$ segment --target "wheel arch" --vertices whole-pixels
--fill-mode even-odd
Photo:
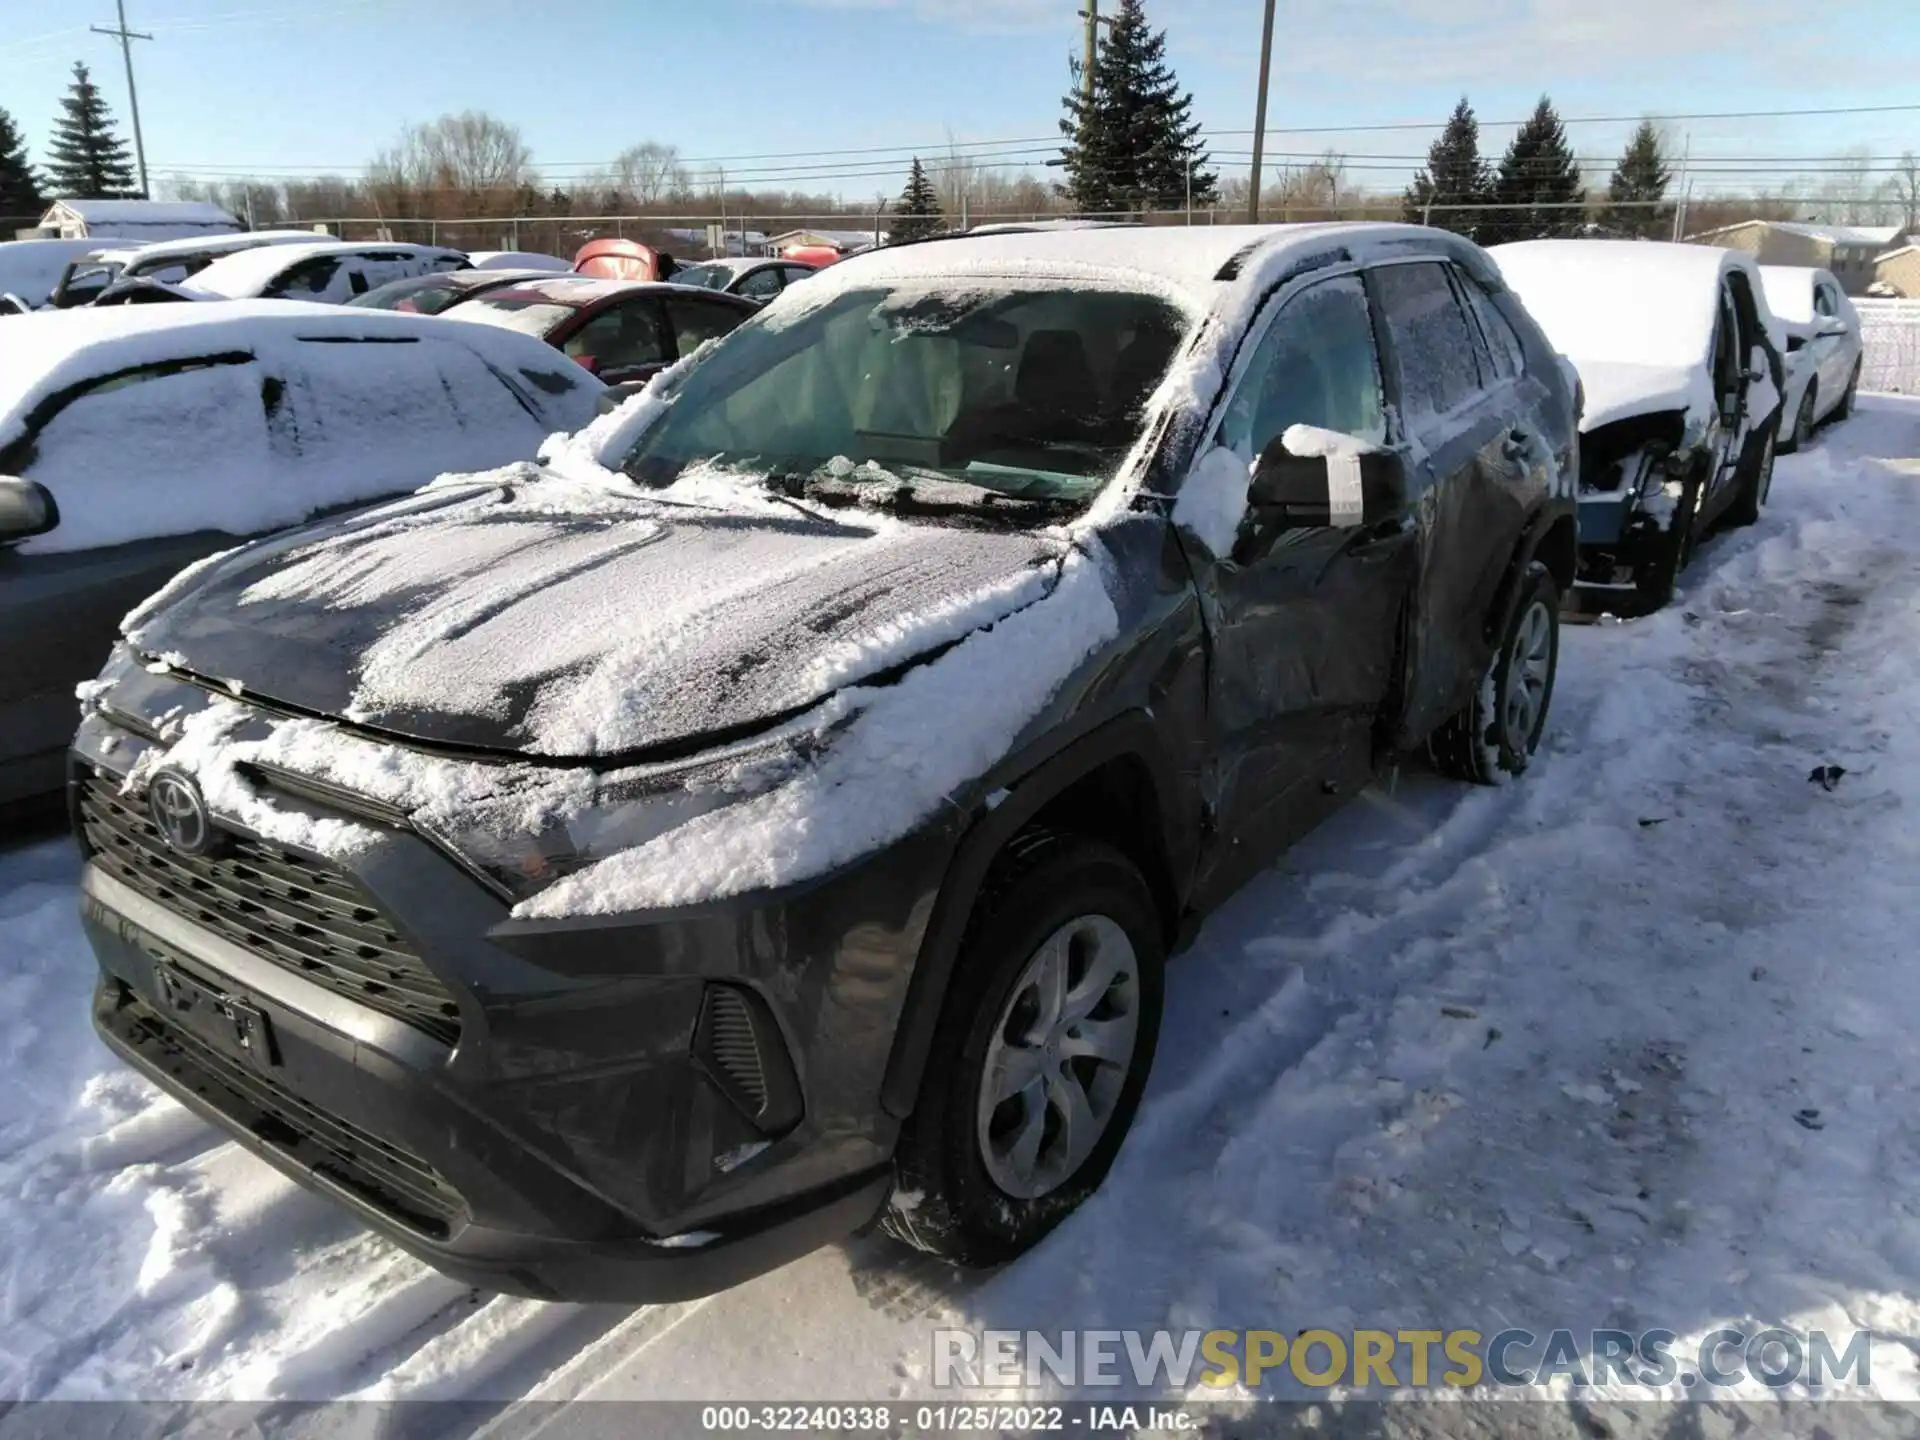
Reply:
[[[1197,851],[1197,829],[1182,818],[1194,810],[1180,801],[1184,788],[1152,714],[1138,709],[1112,719],[1032,763],[985,798],[959,842],[944,877],[915,964],[882,1080],[881,1103],[888,1115],[902,1119],[911,1114],[974,905],[995,860],[1018,835],[1040,824],[1085,834],[1117,846],[1141,870],[1154,897],[1169,943],[1175,934]]]

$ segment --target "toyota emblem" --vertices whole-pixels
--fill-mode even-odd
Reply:
[[[172,850],[186,856],[205,856],[214,848],[218,833],[213,826],[201,794],[191,779],[177,772],[161,771],[150,781],[148,793],[149,812],[161,836]]]

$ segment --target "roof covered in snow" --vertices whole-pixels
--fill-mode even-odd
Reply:
[[[0,448],[23,435],[28,414],[41,399],[81,383],[134,367],[224,353],[255,350],[278,339],[324,337],[337,339],[427,336],[453,340],[507,365],[550,358],[553,353],[535,338],[474,326],[450,326],[433,317],[295,301],[244,300],[218,306],[183,304],[130,305],[37,312],[4,320],[9,343],[0,347]]]
[[[42,225],[58,228],[69,235],[82,228],[89,236],[109,238],[169,238],[240,230],[240,222],[226,210],[206,202],[159,202],[143,200],[56,199],[41,220]]]
[[[1244,274],[1269,274],[1296,259],[1344,246],[1357,252],[1368,247],[1416,246],[1427,251],[1451,253],[1484,270],[1478,247],[1442,231],[1417,226],[1344,222],[1282,225],[1123,227],[977,233],[869,251],[836,264],[801,290],[814,305],[841,290],[926,277],[998,277],[1054,282],[1079,278],[1116,284],[1156,282],[1155,288],[1173,288],[1203,307]]]
[[[1759,225],[1790,234],[1840,245],[1883,246],[1893,243],[1903,232],[1902,226],[1864,226],[1769,220],[1756,218],[1699,232],[1689,239],[1706,239]]]
[[[96,247],[96,254],[122,263],[136,259],[146,262],[164,260],[170,257],[228,252],[239,252],[264,246],[312,243],[316,240],[315,232],[302,230],[265,230],[228,234],[212,234],[174,238],[146,243],[105,245]]]
[[[1810,324],[1814,315],[1814,284],[1817,277],[1833,278],[1826,271],[1809,267],[1762,265],[1759,270],[1768,307],[1782,322],[1794,325]]]
[[[185,287],[214,296],[239,299],[258,296],[288,270],[313,258],[325,256],[346,256],[370,253],[410,255],[441,255],[458,256],[462,253],[437,246],[392,242],[357,242],[323,241],[311,243],[257,248],[226,256],[194,275]]]

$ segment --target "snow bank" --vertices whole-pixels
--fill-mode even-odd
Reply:
[[[911,832],[932,816],[947,797],[999,761],[1081,661],[1118,631],[1118,617],[1106,587],[1103,557],[1079,549],[1064,559],[1053,593],[968,638],[887,688],[843,691],[821,716],[839,726],[843,712],[854,716],[803,771],[768,793],[694,819],[652,842],[607,858],[557,883],[516,908],[516,917],[544,918],[678,905],[789,884],[829,872]],[[951,625],[950,610],[934,623]]]

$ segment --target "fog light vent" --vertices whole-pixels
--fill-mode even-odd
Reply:
[[[705,992],[694,1038],[694,1055],[724,1094],[762,1131],[770,1134],[790,1128],[800,1118],[799,1094],[793,1068],[771,1016],[765,1013],[763,1002],[741,987],[710,983]]]

